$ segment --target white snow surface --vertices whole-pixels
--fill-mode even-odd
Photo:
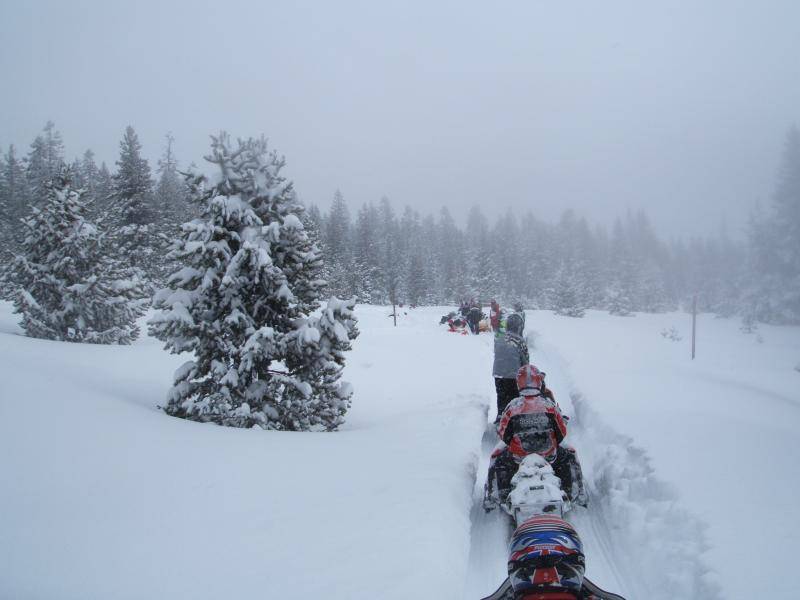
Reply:
[[[461,336],[436,325],[447,307],[402,311],[395,329],[387,308],[358,306],[360,332],[344,374],[356,390],[345,427],[338,433],[295,433],[229,429],[167,417],[156,406],[164,402],[174,371],[192,357],[168,355],[156,340],[145,336],[132,346],[97,346],[30,339],[21,335],[9,303],[0,305],[0,598],[118,599],[179,598],[477,599],[494,589],[504,577],[508,523],[498,512],[487,515],[478,507],[492,438],[484,433],[494,398],[491,335]],[[798,457],[800,422],[800,328],[759,328],[762,343],[739,332],[737,321],[700,317],[697,360],[689,360],[689,317],[678,313],[621,318],[590,311],[582,320],[531,310],[526,326],[539,333],[530,351],[570,420],[567,441],[577,448],[591,492],[589,510],[576,509],[571,517],[586,545],[588,574],[600,584],[633,599],[712,598],[794,598],[792,558],[800,538]],[[674,325],[683,335],[682,343],[665,339],[659,332]]]

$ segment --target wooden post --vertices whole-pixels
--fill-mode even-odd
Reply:
[[[692,320],[692,348],[691,355],[693,361],[695,359],[696,341],[696,328],[697,306],[697,293],[693,297]]]

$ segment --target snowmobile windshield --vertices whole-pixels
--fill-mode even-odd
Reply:
[[[563,554],[559,553],[553,554],[538,554],[532,557],[529,555],[521,559],[509,562],[508,569],[513,570],[531,571],[538,568],[544,568],[553,567],[563,563],[578,566],[584,566],[584,556],[575,552],[571,554]]]
[[[509,577],[516,596],[522,598],[531,594],[564,593],[578,594],[583,586],[585,567],[582,555],[578,554],[573,555],[543,556],[523,562],[517,568],[509,569]]]

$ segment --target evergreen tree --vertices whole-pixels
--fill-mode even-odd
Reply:
[[[772,209],[758,232],[751,237],[757,261],[759,287],[761,295],[767,300],[759,316],[765,321],[779,323],[800,324],[800,130],[793,126],[787,134],[778,181],[773,197]]]
[[[102,239],[96,227],[83,218],[82,192],[73,187],[71,169],[64,167],[46,186],[44,199],[32,208],[32,215],[22,220],[25,233],[21,254],[16,258],[12,274],[15,287],[15,312],[22,314],[22,326],[28,336],[64,341],[128,344],[138,336],[135,320],[138,315],[136,300],[141,293],[134,281],[116,279],[114,265],[105,257],[101,247]]]
[[[361,302],[372,303],[381,303],[380,274],[380,246],[378,238],[379,216],[377,209],[371,204],[365,204],[359,211],[354,230],[354,261],[355,291],[358,298]]]
[[[0,176],[0,203],[3,213],[0,225],[0,262],[3,266],[0,270],[0,297],[8,299],[12,289],[9,283],[7,270],[12,263],[12,255],[16,253],[22,240],[20,221],[25,213],[29,196],[25,171],[23,164],[17,157],[14,145],[10,145],[2,163],[2,176]]]
[[[111,220],[114,184],[112,176],[105,162],[102,162],[98,170],[95,184],[94,195],[94,199],[90,207],[90,213],[98,223]]]
[[[576,317],[584,317],[585,306],[582,300],[585,296],[579,274],[580,270],[577,264],[573,261],[566,260],[562,264],[555,279],[552,297],[553,308],[557,315]]]
[[[426,297],[428,287],[423,258],[419,252],[413,251],[409,260],[406,276],[405,286],[406,288],[406,299],[410,305],[415,306],[422,304]]]
[[[440,212],[438,227],[438,245],[437,260],[439,264],[439,286],[442,291],[443,301],[454,303],[462,301],[466,295],[466,269],[464,253],[463,234],[457,227],[449,210],[445,206]]]
[[[28,194],[27,203],[32,203],[45,197],[45,190],[50,181],[58,174],[64,161],[64,154],[63,141],[60,133],[56,130],[53,121],[47,121],[42,133],[35,138],[28,156],[26,169],[27,189]]]
[[[174,138],[169,132],[166,136],[166,144],[163,155],[158,162],[157,172],[159,176],[155,191],[155,206],[159,219],[165,226],[177,229],[179,224],[190,218],[185,195],[185,185],[178,171],[178,164],[173,150]]]
[[[280,174],[285,162],[274,153],[268,153],[265,138],[241,141],[234,148],[225,133],[212,138],[212,153],[205,158],[219,170],[213,184],[202,175],[187,175],[192,200],[202,206],[202,217],[184,225],[182,238],[175,243],[171,256],[187,264],[169,278],[169,287],[156,293],[153,304],[160,311],[150,322],[151,331],[172,353],[193,352],[195,358],[177,371],[166,410],[169,415],[232,426],[287,430],[335,429],[342,421],[350,401],[351,389],[339,380],[346,350],[358,332],[352,310],[355,302],[332,299],[319,315],[312,315],[319,305],[321,263],[317,248],[303,229],[303,210],[289,183]]]
[[[438,238],[438,229],[434,217],[429,214],[422,220],[420,231],[420,238],[417,243],[417,253],[421,258],[424,272],[425,290],[420,303],[428,305],[436,305],[446,302],[440,284],[441,280],[440,265],[438,254],[440,244]]]
[[[113,234],[118,254],[118,259],[138,270],[142,278],[152,281],[158,278],[163,254],[155,226],[156,216],[152,203],[152,182],[149,165],[141,155],[141,145],[133,128],[128,125],[120,145],[120,157],[117,162],[118,172],[112,176],[112,189],[109,220],[114,230]]]
[[[382,197],[379,205],[380,256],[381,254],[380,265],[382,276],[383,303],[394,304],[401,302],[399,295],[402,275],[402,262],[400,254],[399,227],[394,211],[388,198]]]
[[[634,310],[634,299],[638,279],[637,275],[636,264],[630,250],[620,219],[617,219],[614,224],[611,242],[610,263],[607,270],[605,306],[610,314],[620,316],[630,316]]]
[[[99,174],[99,170],[95,161],[95,153],[90,149],[86,149],[80,162],[80,169],[82,181],[82,186],[87,197],[87,202],[94,203],[97,199],[97,193]]]
[[[337,190],[327,219],[325,223],[324,247],[326,271],[325,278],[328,283],[328,289],[331,294],[338,297],[348,297],[354,293],[352,278],[353,270],[352,259],[351,224],[349,210],[341,192]]]

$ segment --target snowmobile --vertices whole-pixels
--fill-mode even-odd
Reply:
[[[447,324],[449,321],[454,319],[458,317],[458,314],[454,311],[452,311],[447,314],[442,316],[440,319],[440,325]]]
[[[626,600],[622,596],[602,589],[585,577],[582,582],[581,595],[578,600]],[[481,600],[515,600],[514,593],[511,583],[510,578],[507,578],[494,593]],[[547,596],[542,596],[542,598],[547,598]]]
[[[468,324],[467,324],[466,320],[460,317],[455,317],[447,320],[448,331],[452,333],[460,333],[466,336],[468,332],[467,328]]]
[[[585,577],[585,558],[582,541],[574,527],[569,523],[554,515],[539,514],[527,519],[516,527],[509,544],[507,569],[508,577],[496,592],[483,600],[625,600],[618,595],[606,592]]]
[[[516,527],[532,516],[545,514],[562,517],[572,508],[571,502],[561,487],[561,481],[555,474],[550,464],[539,454],[530,454],[524,458],[517,471],[511,480],[511,490],[505,498],[501,498],[494,478],[489,478],[485,486],[484,501],[484,508],[487,512],[498,506],[513,519]]]

